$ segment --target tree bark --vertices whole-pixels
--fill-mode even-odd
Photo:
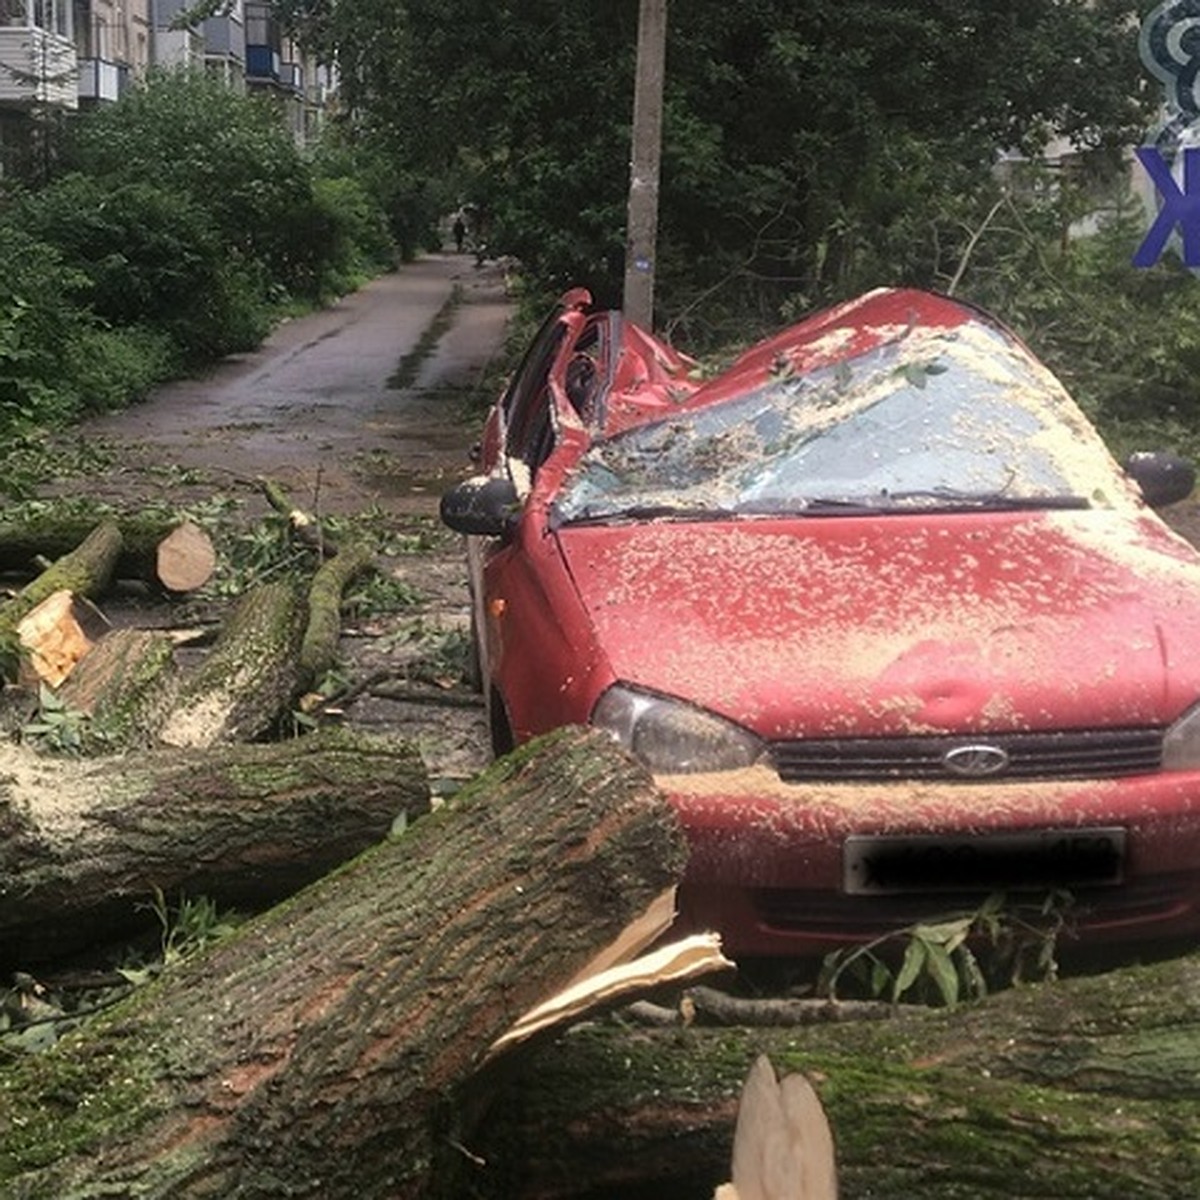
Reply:
[[[56,507],[33,512],[17,507],[15,516],[0,516],[0,573],[27,573],[43,558],[55,559],[67,554],[80,545],[97,524],[95,515]],[[121,533],[121,546],[114,565],[114,577],[121,579],[136,579],[159,584],[158,561],[160,546],[181,525],[177,518],[145,513],[126,513],[113,518]],[[200,537],[211,544],[207,534],[200,530]]]
[[[398,740],[328,729],[291,742],[199,752],[164,751],[85,761],[39,758],[11,747],[0,755],[0,959],[9,968],[57,958],[154,922],[145,905],[157,888],[168,894],[204,895],[223,905],[262,910],[385,836],[400,813],[413,817],[429,809],[428,785],[416,750]]]
[[[575,1029],[536,1049],[495,1102],[467,1147],[479,1162],[466,1195],[520,1200],[598,1200],[602,1197],[707,1198],[728,1177],[738,1091],[756,1056],[766,1052],[779,1072],[802,1072],[814,1082],[829,1118],[837,1148],[841,1200],[962,1200],[1054,1197],[1059,1200],[1178,1200],[1195,1195],[1200,1165],[1200,956],[1193,956],[1011,990],[958,1010],[903,1010],[892,1020],[763,1029],[698,1027],[648,1030],[613,1021]]]
[[[64,705],[88,718],[83,727],[83,751],[89,754],[115,753],[151,747],[174,699],[177,681],[172,638],[160,632],[135,629],[111,630],[92,646],[57,692]]]
[[[309,588],[307,625],[299,653],[300,684],[302,688],[313,688],[336,663],[341,630],[341,608],[344,591],[349,583],[372,567],[375,557],[369,548],[361,544],[343,547],[317,569]]]
[[[11,1069],[0,1092],[0,1126],[11,1130],[0,1166],[3,1194],[27,1199],[106,1194],[137,1198],[301,1196],[391,1200],[431,1193],[448,1161],[456,1164],[472,1111],[490,1083],[477,1073],[493,1041],[523,1012],[562,987],[679,875],[686,850],[676,820],[646,774],[601,733],[565,729],[510,756],[430,816],[248,925],[212,952],[183,965],[117,1011],[46,1055]]]
[[[267,583],[241,595],[223,625],[217,640],[199,668],[182,683],[178,698],[159,733],[162,741],[170,746],[198,748],[259,738],[272,729],[302,689],[298,658],[306,614],[297,587],[287,582]]]

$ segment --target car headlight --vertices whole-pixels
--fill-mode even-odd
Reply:
[[[1163,751],[1162,766],[1164,770],[1191,770],[1200,768],[1200,705],[1196,705],[1184,713],[1167,731],[1163,740]]]
[[[604,693],[593,710],[591,721],[593,725],[607,730],[653,772],[667,774],[734,770],[751,765],[760,757],[763,747],[758,738],[740,726],[682,702],[616,685]]]

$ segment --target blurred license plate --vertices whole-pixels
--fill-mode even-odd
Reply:
[[[843,855],[843,888],[847,894],[872,895],[956,891],[1028,890],[1117,884],[1122,882],[1127,831],[1118,827],[1101,828],[1048,830],[1008,834],[876,836],[850,836],[845,840]]]

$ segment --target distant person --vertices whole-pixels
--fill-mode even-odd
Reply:
[[[463,252],[466,233],[466,227],[461,215],[455,218],[452,230],[456,248],[456,252],[461,254]]]

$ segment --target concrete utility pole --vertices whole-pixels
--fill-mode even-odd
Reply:
[[[626,259],[624,286],[624,313],[628,319],[647,328],[652,328],[661,151],[667,0],[640,0],[635,92],[633,114],[631,172],[628,205]]]

